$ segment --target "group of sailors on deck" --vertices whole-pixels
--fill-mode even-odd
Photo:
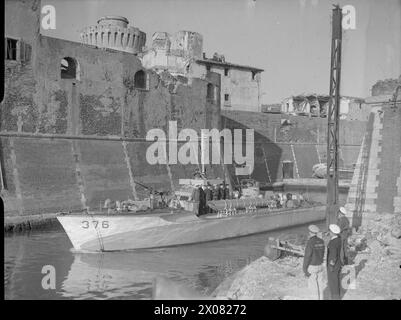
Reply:
[[[197,215],[200,216],[211,212],[211,209],[207,205],[207,201],[218,200],[224,200],[232,198],[228,185],[224,184],[216,184],[212,185],[209,184],[205,185],[196,185],[192,193],[191,198],[194,202],[199,204],[198,211]]]

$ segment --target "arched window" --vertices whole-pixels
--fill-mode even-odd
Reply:
[[[142,70],[140,70],[136,72],[134,76],[134,87],[137,88],[142,89],[146,89],[146,73]]]
[[[207,99],[210,100],[214,100],[214,88],[213,84],[209,83],[207,85]]]
[[[74,58],[68,57],[64,57],[61,61],[61,78],[64,79],[75,79],[79,80],[79,66],[77,62]]]

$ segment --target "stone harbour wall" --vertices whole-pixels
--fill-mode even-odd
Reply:
[[[30,1],[6,1],[7,17],[25,17],[28,28],[18,20],[7,19],[6,36],[18,39],[19,47],[29,46],[30,50],[13,60],[5,60],[5,97],[0,108],[0,141],[1,195],[5,205],[5,218],[52,213],[86,208],[97,209],[105,199],[117,200],[143,198],[147,192],[135,182],[139,182],[151,187],[171,190],[177,187],[178,178],[191,177],[197,166],[171,165],[150,165],[146,160],[146,151],[151,142],[145,141],[146,133],[153,128],[161,128],[167,133],[168,121],[177,121],[178,131],[184,128],[194,129],[199,133],[202,128],[220,128],[220,75],[210,72],[203,79],[175,77],[167,72],[158,74],[143,67],[139,58],[132,54],[110,49],[99,49],[92,46],[41,35],[39,30],[40,2]],[[213,177],[222,177],[222,167],[218,165],[207,170]],[[216,92],[216,99],[207,99],[207,86],[212,86]]]

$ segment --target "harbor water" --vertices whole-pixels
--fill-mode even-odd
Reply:
[[[275,237],[287,235],[302,236],[307,235],[307,225],[237,238],[198,244],[172,247],[124,252],[88,253],[74,253],[70,241],[60,226],[50,230],[11,234],[5,236],[4,271],[5,299],[152,299],[152,284],[155,277],[160,276],[176,281],[207,295],[212,293],[222,281],[251,262],[263,255],[263,250],[269,236]],[[55,280],[55,289],[44,285],[49,274],[49,270],[54,270]],[[322,221],[319,225],[324,226]]]

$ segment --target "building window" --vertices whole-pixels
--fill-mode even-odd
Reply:
[[[214,86],[210,83],[208,83],[207,88],[207,100],[214,100]]]
[[[28,62],[30,61],[31,53],[32,50],[31,45],[21,40],[22,39],[5,38],[5,47],[6,45],[5,59],[8,60],[22,62]]]
[[[230,69],[226,68],[224,70],[224,75],[227,76],[229,75],[229,70]]]
[[[208,72],[212,70],[211,69],[210,65],[208,65],[207,64],[206,69]]]
[[[68,57],[64,57],[61,61],[61,78],[64,79],[75,79],[79,80],[79,67],[77,62],[74,58]]]
[[[6,39],[7,43],[7,47],[6,58],[8,60],[17,60],[17,42],[19,42],[15,39],[8,38]]]
[[[147,89],[147,84],[146,73],[142,70],[140,70],[136,72],[134,76],[134,87],[138,89]]]
[[[20,46],[20,57],[21,61],[25,62],[29,62],[30,61],[32,48],[31,45],[22,41],[19,42]]]
[[[228,94],[224,94],[224,104],[226,107],[230,107],[231,106],[230,95]]]
[[[256,72],[252,71],[252,80],[255,80]]]

